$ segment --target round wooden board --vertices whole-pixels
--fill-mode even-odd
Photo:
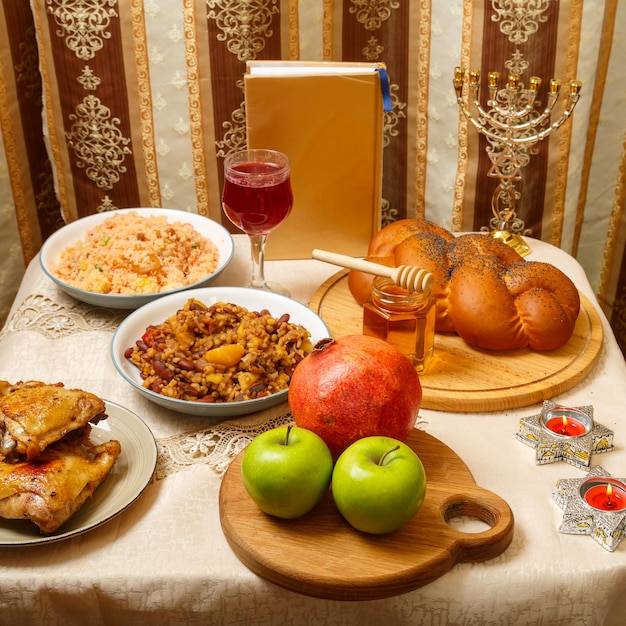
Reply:
[[[219,498],[220,520],[225,537],[239,559],[255,573],[290,590],[310,596],[336,600],[362,600],[377,599],[405,593],[431,582],[446,573],[458,562],[483,561],[499,555],[510,545],[513,535],[514,521],[511,509],[501,497],[477,486],[467,466],[449,447],[423,431],[415,430],[405,442],[417,452],[424,466],[427,478],[427,490],[424,503],[414,518],[398,531],[385,535],[370,535],[354,530],[341,516],[335,506],[330,492],[310,514],[295,520],[283,520],[265,515],[246,493],[241,476],[241,462],[244,451],[235,458],[223,477]],[[486,522],[491,528],[479,533],[465,533],[450,526],[446,520],[466,516]]]
[[[427,368],[420,376],[423,391],[422,408],[456,412],[496,411],[527,406],[547,400],[570,389],[586,377],[599,358],[603,343],[603,330],[600,317],[588,298],[581,294],[581,310],[572,336],[567,343],[557,350],[544,352],[527,349],[494,352],[473,347],[454,334],[436,333],[435,353]],[[362,307],[355,301],[348,288],[347,270],[343,270],[328,279],[315,293],[309,306],[321,316],[328,326],[333,337],[362,333]]]

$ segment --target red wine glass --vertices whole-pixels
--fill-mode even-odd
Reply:
[[[230,221],[248,235],[251,243],[252,267],[252,276],[248,287],[272,291],[288,296],[289,292],[280,285],[266,281],[264,274],[264,262],[265,246],[268,235],[287,218],[292,208],[293,198],[290,180],[290,162],[286,155],[278,151],[262,149],[246,149],[227,156],[224,162],[224,186],[222,199],[224,212]]]

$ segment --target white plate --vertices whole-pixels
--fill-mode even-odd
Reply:
[[[238,287],[208,287],[208,288],[189,290],[163,297],[146,305],[131,314],[120,324],[113,337],[110,350],[112,360],[119,374],[138,391],[153,402],[176,412],[199,416],[238,416],[260,411],[286,401],[288,389],[266,397],[240,402],[209,403],[181,400],[166,397],[143,387],[138,368],[124,356],[124,352],[139,340],[149,325],[159,325],[184,306],[188,299],[194,298],[209,306],[217,302],[225,302],[242,306],[253,311],[268,309],[276,318],[287,312],[290,316],[290,321],[303,326],[310,332],[313,345],[322,338],[330,337],[330,331],[321,318],[309,308],[292,299],[272,292]]]
[[[96,445],[115,438],[121,445],[121,453],[107,478],[96,490],[93,497],[84,504],[56,533],[49,535],[42,535],[35,524],[26,520],[10,520],[0,519],[0,546],[19,546],[54,542],[72,537],[84,533],[101,525],[115,517],[127,508],[141,495],[151,479],[155,469],[157,460],[157,446],[150,428],[135,414],[122,406],[106,401],[106,410],[108,418],[93,426],[90,438]]]
[[[135,309],[164,295],[209,284],[226,268],[234,253],[234,244],[232,236],[223,226],[204,216],[180,210],[151,208],[118,209],[116,213],[138,212],[143,215],[154,215],[165,216],[171,223],[176,221],[189,224],[199,233],[212,241],[217,246],[219,254],[219,263],[217,269],[205,278],[193,284],[170,290],[151,294],[127,295],[106,294],[91,292],[71,286],[63,281],[53,273],[53,268],[62,252],[78,241],[84,239],[86,232],[112,216],[114,212],[106,212],[88,216],[72,222],[52,234],[44,243],[40,252],[40,263],[43,270],[59,287],[76,299],[94,305],[117,309]]]

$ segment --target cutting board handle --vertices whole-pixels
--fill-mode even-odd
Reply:
[[[479,520],[487,524],[490,528],[481,532],[466,532],[449,527],[449,532],[451,537],[456,534],[455,547],[457,562],[467,562],[488,560],[505,549],[511,543],[514,526],[513,514],[508,504],[496,494],[476,486],[469,492],[465,489],[456,493],[447,493],[441,504],[441,512],[446,523],[455,518],[466,517]]]

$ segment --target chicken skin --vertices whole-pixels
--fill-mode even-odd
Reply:
[[[0,385],[0,460],[18,461],[35,459],[51,444],[62,439],[65,435],[90,423],[94,424],[106,417],[104,402],[94,394],[76,389],[65,389],[61,384],[53,385],[35,382],[28,382],[12,386]]]
[[[38,526],[42,534],[52,534],[69,519],[93,494],[96,489],[107,477],[121,452],[121,444],[114,439],[96,446],[92,444],[77,431],[62,440],[50,445],[32,462],[0,463],[0,517],[8,519],[29,519]]]

